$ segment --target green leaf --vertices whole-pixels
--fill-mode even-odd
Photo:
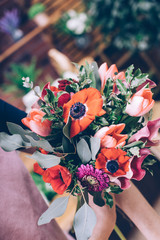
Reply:
[[[55,199],[51,204],[47,210],[42,214],[38,221],[38,224],[39,226],[50,222],[51,220],[60,216],[63,215],[67,207],[68,202],[69,198],[69,196],[65,197],[63,197]]]
[[[92,191],[88,192],[93,196],[93,200],[95,204],[101,207],[105,205],[105,201],[103,200],[102,195],[101,197],[102,192],[90,192]]]
[[[53,149],[49,142],[46,140],[37,140],[39,141],[34,140],[31,136],[26,136],[26,137],[30,142],[33,148],[34,147],[43,148],[44,150],[49,152],[53,152]]]
[[[63,133],[71,142],[70,135],[70,129],[72,120],[70,116],[69,115],[68,120],[66,124],[63,128]]]
[[[53,92],[49,89],[44,89],[48,92],[47,93],[44,97],[45,102],[52,103],[54,102],[55,98],[55,96]]]
[[[106,98],[107,99],[108,99],[113,91],[113,85],[114,83],[112,79],[110,78],[108,78],[105,85],[103,92],[103,93]]]
[[[129,149],[129,152],[134,156],[140,157],[140,151],[139,153],[140,149],[140,148],[136,146],[137,147],[133,147]]]
[[[111,185],[110,187],[110,191],[113,193],[118,194],[124,191],[117,185]]]
[[[63,136],[62,139],[63,152],[66,153],[72,153],[76,150],[75,149],[73,145],[69,140],[67,137]]]
[[[107,192],[104,193],[104,197],[106,200],[106,204],[109,205],[110,208],[114,207],[113,206],[113,197]]]
[[[92,156],[92,160],[95,160],[96,159],[96,155],[98,152],[100,148],[100,139],[96,137],[91,137],[90,140],[91,152]]]
[[[118,88],[122,95],[126,95],[127,93],[127,89],[123,83],[122,80],[116,79],[116,84]]]
[[[96,216],[94,212],[90,206],[86,203],[84,203],[84,205],[80,208],[79,209],[76,214],[74,219],[74,223],[73,224],[77,240],[85,240],[89,239],[92,234],[92,232],[95,226],[96,222]]]
[[[127,145],[126,144],[123,148],[125,149],[126,148],[131,148],[140,146],[140,147],[144,145],[144,142],[140,141],[136,141],[131,143]]]
[[[6,134],[8,133],[2,132],[0,134],[0,146],[3,150],[8,152],[13,151],[20,148],[30,147],[32,145],[29,143],[24,142],[22,138],[19,134],[10,135]]]
[[[132,75],[134,69],[134,65],[132,65],[134,64],[130,65],[127,69],[125,73],[126,82],[130,84],[131,81],[133,77],[133,73]]]
[[[90,161],[92,156],[91,153],[91,152],[88,145],[86,141],[82,138],[77,144],[77,153],[82,162],[82,163],[86,163]]]
[[[42,168],[48,168],[58,165],[60,162],[60,157],[54,156],[56,155],[46,154],[48,155],[44,154],[41,153],[37,151],[35,152],[30,156],[30,155],[28,156],[26,156],[35,160],[39,163]]]
[[[101,86],[101,82],[100,77],[98,70],[98,66],[96,62],[95,61],[91,63],[91,66],[93,70],[94,78],[95,76],[96,89],[100,90]]]
[[[20,126],[16,124],[11,122],[7,122],[7,126],[10,133],[13,134],[19,134],[25,142],[29,142],[29,141],[26,136],[30,136],[31,137],[35,140],[36,140],[36,141],[40,139],[37,135],[36,133],[32,132],[29,130],[25,130]]]

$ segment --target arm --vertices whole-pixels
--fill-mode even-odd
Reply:
[[[24,111],[20,110],[17,108],[0,99],[0,132],[4,132],[8,133],[8,129],[6,123],[7,122],[12,122],[17,124],[23,127],[23,128],[26,127],[22,124],[21,119],[25,117],[26,117],[27,114]]]
[[[116,203],[126,214],[133,222],[146,238],[146,239],[151,240],[155,240],[159,239],[160,235],[160,217],[152,207],[147,201],[136,187],[135,187],[133,183],[130,188],[126,190],[122,193],[118,195],[115,195]]]

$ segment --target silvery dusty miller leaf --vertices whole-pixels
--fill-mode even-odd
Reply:
[[[96,137],[92,137],[90,138],[91,150],[92,156],[92,160],[95,160],[96,156],[96,155],[98,152],[100,148],[100,139]]]

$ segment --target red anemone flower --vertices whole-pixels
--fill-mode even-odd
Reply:
[[[85,130],[95,118],[95,116],[100,116],[106,113],[102,108],[103,104],[103,100],[100,93],[97,89],[90,87],[91,88],[81,90],[73,95],[70,101],[63,105],[63,110],[64,110],[63,114],[64,122],[67,123],[68,117],[69,116],[70,116],[72,120],[70,132],[70,136],[71,138],[78,134],[79,133]]]
[[[59,194],[63,194],[66,189],[67,189],[71,182],[71,175],[68,169],[67,168],[60,165],[57,165],[52,167],[45,170],[41,168],[38,164],[39,163],[35,163],[34,166],[34,172],[35,172],[43,176],[43,181],[47,183],[50,183],[54,191]]]

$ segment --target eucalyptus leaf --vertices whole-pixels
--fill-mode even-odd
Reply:
[[[91,152],[92,156],[92,160],[95,160],[96,159],[96,155],[98,152],[100,148],[100,139],[96,137],[91,137],[90,140]]]
[[[101,87],[101,83],[100,76],[98,70],[98,66],[96,62],[95,61],[91,63],[91,64],[95,78],[96,83],[96,87],[99,91]]]
[[[72,120],[70,116],[69,115],[68,120],[66,124],[63,128],[63,133],[71,142],[70,135],[70,129]]]
[[[110,191],[113,193],[119,194],[120,193],[124,191],[117,185],[111,185],[110,187]]]
[[[11,122],[7,122],[7,126],[10,133],[13,134],[19,134],[25,142],[29,142],[30,141],[26,138],[26,134],[27,136],[31,136],[35,141],[36,139],[36,141],[40,139],[37,135],[36,133],[32,132],[29,130],[25,130],[20,126],[16,124]]]
[[[92,234],[92,232],[95,226],[96,222],[96,216],[94,212],[90,206],[86,203],[84,203],[84,205],[80,208],[79,209],[76,214],[74,220],[74,224],[73,224],[77,240],[88,240]]]
[[[67,137],[63,136],[62,139],[63,152],[66,153],[73,153],[75,150],[73,145],[69,140]]]
[[[22,138],[19,134],[10,135],[6,134],[8,133],[2,132],[0,134],[0,146],[3,150],[8,152],[13,151],[20,148],[30,147],[32,145],[29,143],[24,142]]]
[[[130,148],[138,146],[141,146],[145,143],[141,141],[136,141],[131,143],[130,143],[124,146],[123,148]]]
[[[42,214],[38,221],[38,224],[39,226],[45,224],[49,223],[52,219],[56,218],[64,214],[65,210],[66,210],[69,198],[69,196],[65,197],[63,197],[55,199],[51,204],[47,210]]]
[[[60,157],[54,156],[56,155],[46,154],[48,155],[44,154],[41,153],[37,151],[35,152],[30,156],[30,154],[28,157],[33,159],[37,161],[40,164],[42,168],[48,168],[58,165],[60,162]]]
[[[88,145],[86,141],[82,138],[77,144],[77,153],[82,162],[82,163],[86,163],[90,161],[92,157],[92,155]]]
[[[33,148],[34,147],[43,148],[44,150],[49,152],[53,152],[53,149],[49,142],[46,140],[37,140],[39,141],[34,140],[31,136],[26,136],[26,137],[30,142]]]

